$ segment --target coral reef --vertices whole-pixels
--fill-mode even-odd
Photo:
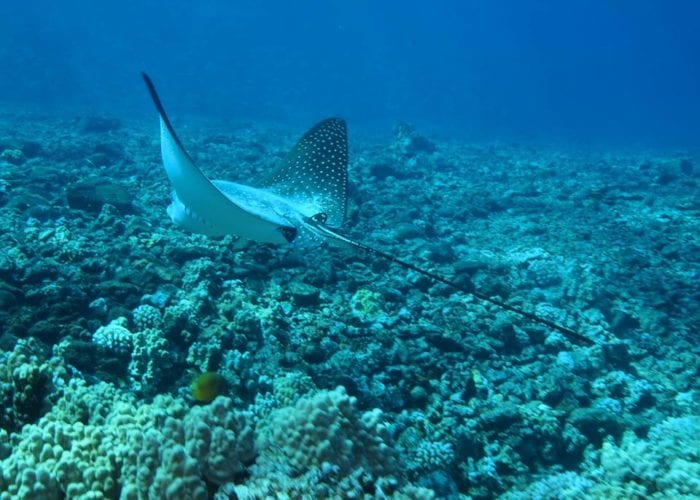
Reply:
[[[163,222],[168,188],[151,130],[103,119],[71,123],[25,120],[21,126],[0,119],[0,498],[263,498],[268,497],[385,498],[599,498],[697,496],[698,344],[695,339],[700,323],[697,270],[698,241],[697,156],[685,151],[598,152],[540,146],[433,141],[403,123],[391,139],[359,140],[353,146],[348,222],[343,233],[495,297],[562,323],[596,340],[595,347],[578,346],[559,335],[410,272],[398,272],[391,263],[326,246],[280,248],[188,234]],[[190,130],[193,153],[215,177],[228,178],[234,162],[241,179],[252,179],[286,154],[286,134],[248,126],[224,133]],[[189,386],[195,374],[215,372],[227,382],[205,398],[193,398]],[[70,198],[55,186],[77,186]],[[105,180],[121,187],[101,191]]]

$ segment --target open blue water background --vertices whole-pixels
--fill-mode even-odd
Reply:
[[[689,1],[440,1],[205,1],[40,1],[4,1],[0,23],[0,108],[8,110],[136,115],[154,114],[137,72],[147,69],[159,86],[169,108],[177,113],[240,120],[260,120],[307,125],[326,115],[344,115],[355,130],[388,130],[401,119],[432,131],[472,138],[601,141],[605,143],[695,145],[700,135],[700,3]]]

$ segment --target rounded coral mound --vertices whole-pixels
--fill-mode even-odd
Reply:
[[[236,497],[244,499],[279,496],[294,498],[306,495],[319,498],[380,498],[394,494],[401,498],[433,499],[433,491],[407,484],[399,465],[389,432],[378,409],[364,412],[358,409],[356,398],[349,396],[342,386],[331,391],[322,390],[300,398],[293,406],[274,410],[259,422],[256,443],[258,457],[249,481],[235,487]]]
[[[293,473],[300,473],[311,467],[329,466],[345,475],[358,467],[374,474],[382,474],[394,469],[396,457],[394,452],[387,444],[390,440],[387,430],[382,423],[380,409],[362,412],[357,409],[356,398],[349,396],[342,386],[332,391],[325,390],[300,399],[294,406],[273,411],[260,426],[266,428],[259,434],[256,444],[261,453],[261,461],[277,462],[283,457]]]

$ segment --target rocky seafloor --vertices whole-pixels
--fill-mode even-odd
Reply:
[[[171,191],[161,165],[156,124],[125,124],[110,118],[61,119],[3,116],[0,127],[0,499],[19,498],[220,498],[700,498],[700,161],[692,151],[603,150],[426,139],[404,124],[385,137],[359,138],[350,129],[350,207],[344,234],[570,327],[595,340],[595,346],[575,345],[559,334],[388,263],[334,247],[286,248],[188,234],[171,224],[165,212]],[[303,132],[248,125],[190,125],[179,130],[189,150],[210,177],[245,181],[273,168]],[[195,402],[189,384],[203,372],[216,372],[226,380],[220,395],[209,404]]]

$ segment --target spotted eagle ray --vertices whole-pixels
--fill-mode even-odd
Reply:
[[[329,118],[321,121],[304,134],[274,173],[256,186],[220,180],[211,180],[197,167],[176,133],[166,113],[152,80],[146,73],[141,73],[160,117],[160,136],[162,161],[173,188],[172,202],[166,211],[175,224],[189,231],[212,236],[229,234],[263,243],[288,244],[310,236],[357,249],[371,256],[379,257],[486,302],[557,331],[570,339],[591,345],[593,341],[577,332],[540,316],[486,295],[471,287],[467,287],[366,244],[343,236],[335,230],[343,225],[347,206],[348,160],[347,131],[345,121],[340,118]]]

